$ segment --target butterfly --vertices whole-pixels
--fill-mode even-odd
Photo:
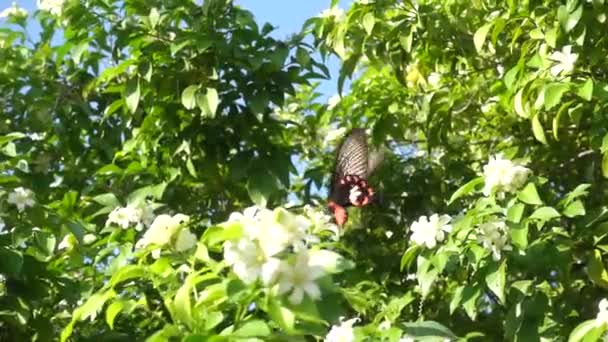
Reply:
[[[343,226],[347,222],[348,218],[346,208],[350,206],[362,207],[374,202],[377,198],[374,188],[369,185],[368,180],[371,175],[377,168],[383,159],[383,154],[381,150],[370,152],[367,143],[367,135],[364,129],[360,128],[354,128],[348,133],[340,144],[338,148],[335,162],[335,166],[330,185],[330,192],[328,200],[328,208],[333,214],[336,222],[339,226]]]

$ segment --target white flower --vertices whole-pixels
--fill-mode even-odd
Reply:
[[[341,21],[344,17],[345,15],[344,10],[341,9],[337,6],[333,6],[332,8],[326,9],[319,14],[318,16],[322,18],[335,18],[336,21]]]
[[[179,214],[172,216],[165,214],[157,216],[149,228],[144,234],[142,238],[136,244],[136,248],[143,248],[148,245],[154,244],[155,245],[162,246],[169,243],[172,237],[182,224],[189,221],[189,217],[183,214]]]
[[[237,212],[232,212],[228,219],[228,222],[238,222],[242,224],[244,230],[246,235],[250,238],[254,239],[258,237],[260,233],[259,225],[262,219],[266,218],[272,215],[272,211],[267,209],[256,206],[252,206],[245,209],[243,213]]]
[[[324,342],[350,342],[354,341],[355,336],[353,330],[353,324],[357,323],[359,320],[358,318],[354,318],[343,322],[339,325],[334,325],[326,336]]]
[[[152,206],[148,205],[143,205],[145,206],[140,207],[140,218],[141,222],[144,226],[148,227],[151,225],[155,218],[154,209]]]
[[[261,278],[264,284],[269,284],[275,280],[280,268],[280,260],[276,258],[266,257],[257,243],[247,238],[243,238],[236,242],[228,241],[224,244],[224,259],[228,265],[232,267],[233,272],[245,283],[250,284]]]
[[[574,69],[574,65],[579,55],[571,52],[572,46],[568,45],[562,48],[561,52],[557,51],[552,53],[549,57],[550,60],[557,62],[557,64],[551,67],[550,71],[553,76],[557,76],[562,73],[570,73]]]
[[[141,210],[130,205],[126,207],[118,207],[113,210],[108,216],[108,220],[106,222],[106,226],[113,224],[117,225],[124,229],[128,228],[132,225],[139,226],[141,214]]]
[[[328,105],[327,109],[330,110],[331,110],[336,107],[336,106],[341,100],[341,96],[336,94],[336,95],[331,96],[328,100]]]
[[[83,243],[87,245],[92,243],[96,241],[97,237],[93,234],[87,234],[83,236]]]
[[[452,218],[448,215],[443,215],[441,216],[434,214],[429,218],[422,216],[417,221],[412,224],[411,228],[412,234],[411,238],[417,245],[426,245],[427,248],[434,248],[437,242],[442,242],[445,238],[445,233],[452,231],[452,226],[448,224]]]
[[[438,72],[434,72],[430,74],[427,79],[428,84],[432,87],[436,87],[440,84],[441,80],[441,74],[437,73]]]
[[[317,237],[309,234],[309,232],[313,224],[309,219],[301,215],[295,215],[284,209],[280,208],[276,208],[274,211],[276,221],[282,228],[286,235],[286,241],[287,245],[292,245],[296,250],[301,249],[310,243],[317,242],[319,241]],[[264,239],[260,239],[262,242]]]
[[[183,228],[179,233],[176,239],[175,244],[175,249],[179,252],[186,251],[192,248],[196,245],[197,239],[196,240],[196,235],[192,233],[189,229],[185,228]]]
[[[403,335],[399,340],[399,342],[413,342],[415,341],[414,338],[406,334],[407,335]]]
[[[76,238],[71,234],[68,234],[64,236],[64,237],[57,247],[58,250],[67,249],[65,250],[70,250],[74,247],[77,242]]]
[[[341,127],[340,128],[334,129],[329,128],[325,128],[320,131],[320,134],[323,138],[322,145],[324,148],[328,146],[340,138],[345,134],[347,128]]]
[[[387,330],[391,328],[391,322],[387,320],[386,320],[379,324],[378,329],[381,331]]]
[[[12,6],[8,8],[7,8],[0,12],[0,18],[4,18],[12,16],[15,17],[27,17],[28,13],[24,8],[18,7],[16,2],[12,2]]]
[[[311,230],[315,233],[325,230],[333,232],[336,240],[339,238],[340,234],[337,224],[332,223],[332,217],[324,212],[314,209],[311,205],[306,205],[303,209],[305,214],[310,220],[312,224]]]
[[[32,207],[35,202],[33,198],[35,196],[31,190],[21,187],[17,187],[13,192],[11,192],[8,196],[7,202],[16,206],[18,211],[22,212],[26,207]]]
[[[598,327],[608,325],[608,299],[604,298],[599,302],[598,308],[599,310],[595,320],[595,325]]]
[[[488,196],[494,192],[498,192],[501,197],[503,192],[513,192],[524,185],[531,171],[523,166],[518,165],[507,159],[503,159],[502,155],[498,155],[494,157],[491,157],[488,163],[483,167],[484,181],[485,183],[483,191],[484,195]]]
[[[484,247],[492,252],[493,258],[496,261],[500,260],[501,256],[501,251],[509,251],[513,249],[508,243],[507,229],[505,223],[501,221],[491,221],[483,224],[479,226],[479,231],[478,240]]]
[[[38,0],[37,5],[40,10],[48,11],[52,14],[56,16],[60,16],[62,12],[62,8],[64,4],[65,0]]]
[[[504,74],[504,66],[502,64],[498,64],[496,67],[496,71],[497,71],[499,77],[500,77],[501,79]]]
[[[295,261],[293,264],[281,263],[281,270],[278,282],[279,286],[278,291],[279,295],[285,294],[291,292],[288,299],[292,304],[297,304],[301,303],[306,293],[312,300],[317,300],[321,298],[321,292],[315,280],[323,276],[324,272],[321,266],[311,265],[309,256],[307,251],[300,251],[295,257]]]

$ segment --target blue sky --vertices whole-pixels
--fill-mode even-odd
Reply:
[[[331,0],[234,0],[235,4],[239,5],[251,11],[255,16],[258,23],[262,24],[268,22],[278,28],[272,33],[273,37],[281,39],[300,30],[304,22],[309,18],[318,14],[322,11],[330,6]],[[324,94],[323,98],[328,98],[337,92],[336,82],[339,69],[339,62],[336,57],[331,57],[327,63],[333,80],[323,82],[318,90]],[[24,8],[32,14],[36,9],[36,0],[16,0],[17,5]],[[30,34],[35,37],[39,29],[38,25],[30,22]],[[0,10],[11,5],[12,0],[0,0]],[[340,7],[346,9],[350,4],[351,0],[340,0]]]

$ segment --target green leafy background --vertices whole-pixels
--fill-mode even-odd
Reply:
[[[39,37],[28,37],[25,19],[13,17],[0,30],[0,215],[6,226],[0,237],[0,338],[16,340],[54,340],[60,336],[77,340],[288,340],[321,339],[340,316],[361,318],[355,326],[357,339],[397,341],[403,331],[424,340],[450,339],[509,340],[595,340],[604,330],[593,325],[600,299],[607,295],[608,275],[602,258],[608,253],[606,191],[608,164],[607,2],[601,1],[355,1],[342,17],[313,17],[287,40],[272,38],[273,25],[258,22],[252,13],[225,0],[188,1],[90,0],[65,2],[60,18],[43,11],[29,14],[43,27]],[[382,192],[382,203],[352,212],[341,239],[328,247],[354,262],[354,267],[332,277],[332,292],[311,307],[290,308],[281,300],[261,296],[259,288],[242,284],[223,269],[219,244],[229,237],[214,236],[212,227],[252,204],[270,207],[311,204],[323,210],[337,142],[327,138],[334,129],[369,128],[371,144],[390,150],[371,182]],[[190,214],[192,231],[201,239],[195,252],[136,263],[133,248],[140,232],[105,227],[106,216],[114,207],[148,200],[161,211]],[[525,164],[534,174],[520,191],[504,199],[482,196],[480,175],[489,158],[499,153]],[[450,239],[431,251],[408,241],[412,222],[433,212],[457,216]],[[506,217],[513,249],[496,262],[477,241],[466,238],[495,214]],[[319,82],[330,78],[326,62],[331,55],[342,60],[337,82],[340,101],[329,106],[318,91]],[[33,190],[37,205],[20,212],[6,200],[17,186]],[[577,56],[573,70],[554,75],[552,55],[568,46]],[[72,249],[57,248],[67,233],[74,237]],[[184,262],[192,268],[185,276],[177,270]],[[388,331],[377,328],[382,321],[392,322]],[[246,307],[262,297],[252,312]],[[87,234],[95,235],[95,242],[84,241]]]

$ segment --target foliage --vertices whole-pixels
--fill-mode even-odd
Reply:
[[[347,338],[396,341],[410,337],[419,340],[596,340],[608,329],[608,304],[601,302],[608,284],[604,258],[608,252],[605,179],[608,175],[608,71],[605,64],[608,5],[603,1],[355,1],[345,13],[333,1],[328,10],[304,23],[302,31],[283,41],[271,37],[272,24],[258,25],[252,14],[227,0],[185,1],[94,0],[45,2],[33,14],[10,10],[0,31],[0,152],[0,328],[0,339],[69,340],[293,340]],[[370,181],[383,195],[380,203],[351,211],[349,224],[339,231],[322,211],[337,140],[351,127],[368,127],[372,143],[392,151]],[[328,104],[319,102],[318,81],[331,77],[323,62],[331,53],[342,59],[337,95]],[[28,36],[28,18],[39,21],[43,29],[37,39]],[[347,93],[344,86],[348,78],[353,81]]]

